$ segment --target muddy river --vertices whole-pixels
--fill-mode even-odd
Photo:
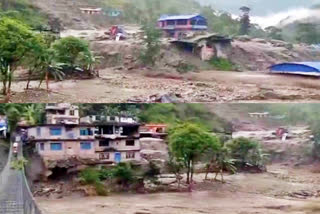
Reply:
[[[45,214],[151,214],[207,214],[211,213],[220,214],[282,214],[286,213],[297,214],[301,214],[318,213],[315,211],[308,211],[308,207],[319,199],[312,197],[303,199],[289,196],[292,192],[306,191],[309,192],[315,192],[319,186],[319,177],[317,173],[312,173],[308,170],[304,168],[296,169],[289,169],[285,166],[271,166],[268,173],[258,174],[246,174],[226,175],[227,184],[223,184],[216,182],[212,183],[203,181],[203,175],[196,175],[197,184],[194,191],[190,193],[167,193],[145,194],[115,194],[105,197],[67,197],[59,199],[36,198],[39,204]]]

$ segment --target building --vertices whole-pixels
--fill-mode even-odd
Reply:
[[[29,127],[26,129],[29,142],[34,143],[37,153],[46,161],[56,161],[74,159],[90,160],[95,163],[110,164],[126,161],[140,161],[140,141],[139,128],[140,124],[136,122],[133,118],[123,117],[115,117],[91,116],[80,119],[78,107],[70,104],[47,104],[46,111],[47,123],[43,125]]]
[[[286,74],[306,75],[311,76],[320,76],[320,62],[292,62],[290,63],[282,63],[274,65],[270,67],[269,68],[271,73]]]
[[[253,118],[266,118],[270,116],[269,112],[265,112],[259,113],[260,112],[257,112],[253,113],[249,113],[249,116]]]
[[[158,20],[158,28],[162,30],[166,33],[167,36],[176,38],[177,39],[184,36],[183,35],[184,33],[195,31],[207,31],[208,27],[206,18],[198,14],[193,14],[195,15],[179,15],[173,16],[165,15],[161,16]]]
[[[167,125],[165,124],[146,124],[140,127],[140,136],[141,138],[145,137],[154,138],[159,138],[164,139],[167,135]]]
[[[216,33],[210,34],[206,33],[201,35],[196,35],[190,38],[185,38],[173,40],[170,42],[174,45],[179,49],[185,52],[189,52],[193,54],[194,55],[199,56],[202,60],[206,61],[212,59],[213,57],[226,58],[231,54],[232,50],[232,44],[231,46],[232,39],[231,39],[227,37],[215,34]]]
[[[98,14],[98,15],[102,13],[102,8],[80,8],[80,11],[84,14],[94,15]]]
[[[46,111],[46,123],[49,124],[72,124],[74,125],[79,124],[79,107],[68,103],[59,103],[57,104],[47,104],[45,109]]]

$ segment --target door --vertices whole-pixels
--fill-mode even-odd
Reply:
[[[121,153],[120,152],[116,152],[115,155],[115,162],[117,163],[121,162]]]

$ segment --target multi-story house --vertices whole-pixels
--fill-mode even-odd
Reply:
[[[207,20],[206,18],[198,14],[193,14],[195,15],[176,15],[172,16],[166,15],[161,16],[158,20],[158,28],[165,32],[169,37],[173,37],[177,39],[181,38],[181,35],[188,32],[205,31],[207,31],[208,27]]]
[[[92,116],[79,119],[79,107],[68,104],[48,104],[46,107],[46,113],[47,123],[43,125],[28,127],[27,130],[29,141],[34,142],[36,146],[37,153],[45,160],[65,160],[70,158],[83,159],[89,159],[97,163],[116,163],[124,161],[140,161],[140,156],[139,125],[133,118],[123,117],[106,117]]]

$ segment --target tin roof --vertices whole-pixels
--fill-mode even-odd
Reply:
[[[174,20],[186,20],[194,18],[201,15],[197,14],[193,14],[191,15],[171,15],[173,16],[167,15],[163,15],[157,20],[159,21]],[[203,18],[205,17],[200,16]]]
[[[313,75],[320,76],[320,62],[293,62],[289,63],[282,63],[271,66],[269,68],[272,73],[289,73],[296,74]]]

